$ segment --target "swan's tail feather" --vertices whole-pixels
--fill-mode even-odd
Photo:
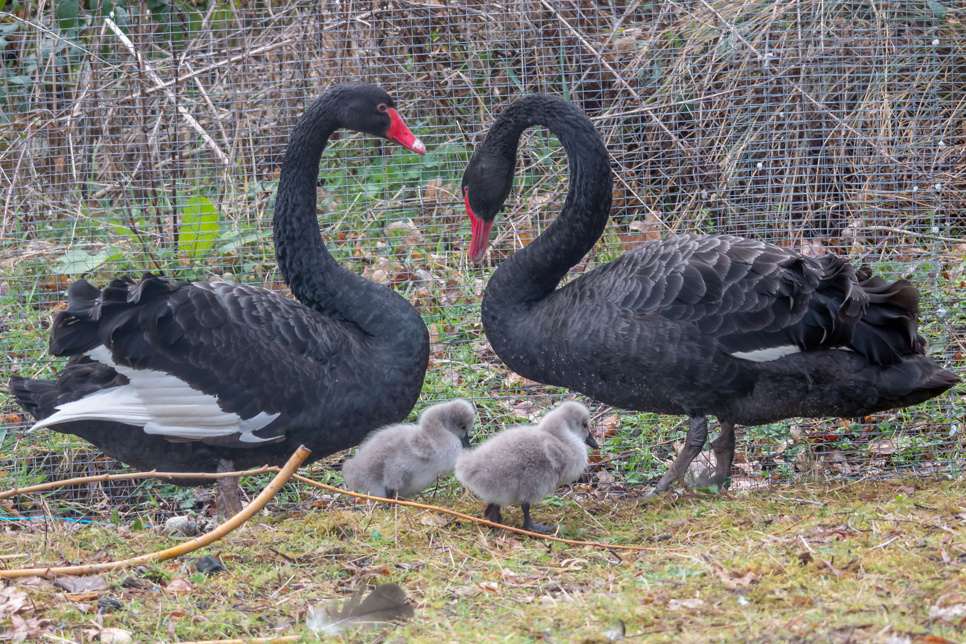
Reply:
[[[101,343],[111,349],[113,335],[117,330],[138,324],[141,312],[145,305],[169,294],[176,286],[146,271],[138,283],[127,277],[115,278],[102,291],[82,279],[76,281],[68,288],[68,307],[56,316],[51,330],[50,347],[51,354],[61,356],[73,356],[86,353]]]
[[[21,408],[28,413],[36,420],[40,420],[50,414],[56,405],[56,401],[59,394],[55,381],[32,379],[25,378],[18,376],[11,376],[8,385],[8,391],[17,401]]]
[[[868,268],[864,267],[859,272],[860,281],[857,286],[867,294],[869,303],[856,326],[851,345],[853,349],[875,363],[884,366],[898,363],[906,356],[925,353],[925,340],[917,333],[919,309],[919,290],[906,280],[899,280],[891,284],[879,277],[873,276]]]
[[[837,320],[847,324],[855,324],[860,320],[870,301],[869,296],[860,286],[856,270],[846,259],[833,255],[828,255],[818,258],[822,268],[822,276],[817,290],[824,292],[832,291],[837,293],[841,301],[837,314]]]
[[[79,400],[96,392],[128,384],[128,380],[111,367],[92,360],[86,356],[77,356],[70,359],[65,367],[57,375],[56,380],[30,379],[17,376],[11,377],[8,386],[8,390],[22,408],[37,420],[42,420],[56,413],[58,406]]]

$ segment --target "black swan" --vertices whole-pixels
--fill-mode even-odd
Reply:
[[[84,438],[115,459],[142,470],[202,472],[284,463],[301,443],[312,450],[310,462],[359,443],[372,429],[405,419],[416,403],[428,364],[429,336],[419,313],[405,298],[340,266],[324,248],[316,213],[316,186],[321,155],[332,132],[345,128],[384,137],[422,155],[426,147],[409,131],[386,91],[364,83],[333,86],[309,106],[291,134],[280,174],[273,224],[277,266],[298,302],[257,287],[225,282],[172,283],[146,273],[138,284],[129,278],[114,279],[102,292],[81,278],[68,288],[68,309],[57,314],[51,330],[50,353],[71,358],[52,381],[11,378],[9,390],[41,426]],[[240,509],[236,483],[224,492],[231,512]],[[187,487],[204,481],[176,480]]]
[[[485,441],[474,449],[461,453],[456,462],[455,476],[467,487],[487,503],[484,513],[486,520],[502,524],[500,505],[521,505],[524,519],[523,530],[539,532],[551,531],[552,527],[534,523],[530,515],[530,505],[551,494],[560,486],[574,481],[586,470],[588,463],[587,446],[598,448],[597,444],[590,432],[590,417],[588,409],[580,403],[565,402],[545,415],[537,425],[508,428]]]
[[[346,461],[342,469],[346,488],[362,493],[388,498],[412,496],[433,484],[439,476],[452,474],[457,458],[464,449],[470,447],[469,437],[476,415],[473,406],[465,400],[457,399],[429,407],[420,414],[418,424],[403,424],[391,425],[370,434],[362,444],[356,455]]]
[[[497,355],[516,373],[542,383],[567,387],[621,408],[690,417],[685,447],[655,490],[662,493],[684,473],[707,439],[706,414],[718,417],[722,434],[712,443],[717,465],[707,484],[722,484],[730,472],[735,447],[734,424],[757,425],[794,417],[855,417],[921,403],[951,388],[959,379],[925,356],[925,342],[917,333],[919,291],[904,279],[891,284],[835,256],[812,258],[772,244],[725,235],[679,235],[643,243],[615,260],[556,288],[563,277],[596,243],[607,223],[612,197],[612,178],[607,149],[587,116],[561,98],[537,94],[513,101],[500,115],[474,153],[462,177],[462,191],[473,230],[469,258],[478,263],[485,255],[493,222],[511,189],[519,137],[529,126],[545,125],[561,140],[571,168],[569,192],[559,217],[536,240],[504,261],[491,276],[482,301],[483,330]]]

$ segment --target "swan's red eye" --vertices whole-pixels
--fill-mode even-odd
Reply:
[[[383,103],[384,104],[379,104],[377,108],[379,112],[386,112],[388,111],[388,107],[387,105]]]

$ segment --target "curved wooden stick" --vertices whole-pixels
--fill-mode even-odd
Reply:
[[[265,489],[243,510],[211,532],[169,549],[125,560],[84,566],[72,566],[68,567],[0,570],[0,579],[33,576],[44,576],[48,573],[59,575],[84,575],[102,572],[144,563],[168,560],[186,554],[213,543],[231,532],[241,525],[264,507],[267,503],[293,475],[297,469],[310,454],[310,450],[301,445]]]
[[[659,551],[665,552],[675,550],[670,548],[657,548],[638,546],[628,546],[584,541],[570,540],[525,530],[489,521],[437,506],[371,496],[342,489],[320,483],[296,474],[292,478],[312,486],[349,496],[387,503],[433,511],[458,517],[476,523],[505,530],[515,533],[571,545],[586,546],[611,549],[654,552]]]
[[[19,488],[13,488],[0,492],[0,500],[19,495],[48,490],[75,484],[145,478],[171,479],[175,478],[190,479],[215,479],[247,476],[272,472],[279,472],[280,468],[273,466],[264,466],[258,469],[235,472],[205,473],[149,472],[138,472],[119,474],[107,474],[79,477]]]

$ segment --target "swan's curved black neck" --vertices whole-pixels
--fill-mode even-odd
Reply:
[[[344,126],[347,101],[353,87],[343,85],[330,89],[309,106],[297,124],[289,140],[282,166],[274,210],[273,230],[276,258],[281,274],[295,297],[303,304],[336,319],[352,321],[368,333],[376,334],[387,321],[376,316],[387,312],[381,301],[391,306],[394,294],[392,290],[369,281],[342,267],[330,254],[324,246],[316,215],[318,174],[321,156],[332,133]]]
[[[479,154],[499,156],[512,167],[515,162],[518,142],[524,130],[534,125],[543,125],[558,137],[567,154],[570,171],[569,188],[563,208],[557,218],[536,240],[501,264],[490,279],[484,299],[484,307],[505,306],[540,301],[555,289],[568,270],[579,262],[599,239],[607,223],[612,199],[612,179],[608,153],[605,144],[587,116],[573,105],[556,96],[538,94],[515,100],[498,118],[486,136]]]

